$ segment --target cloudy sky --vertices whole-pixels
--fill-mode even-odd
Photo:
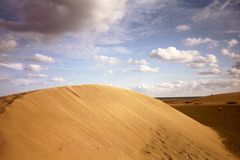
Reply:
[[[236,91],[240,91],[240,0],[203,0],[199,1],[193,0],[73,0],[43,0],[39,1],[33,0],[0,0],[0,95],[6,95],[19,92],[64,85],[92,84],[94,83],[111,85],[130,89],[153,96],[194,96]]]

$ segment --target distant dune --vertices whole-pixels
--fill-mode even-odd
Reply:
[[[240,120],[240,92],[231,93],[219,94],[203,97],[185,97],[175,98],[159,98],[166,103],[190,117],[205,125],[210,127],[217,131],[222,138],[222,140],[226,147],[234,153],[240,160],[240,126],[239,128]]]
[[[209,103],[222,104],[226,104],[230,103],[231,105],[231,103],[236,104],[240,104],[240,92],[233,92],[235,93],[230,93],[220,94],[212,95],[200,98],[197,99],[197,101],[205,103]]]
[[[167,98],[156,98],[163,101],[168,104],[175,106],[190,104],[189,105],[195,104],[198,105],[204,104],[202,105],[221,105],[230,104],[231,105],[238,104],[239,106],[240,102],[240,92],[234,92],[232,93],[228,93],[212,95],[201,97],[185,97]]]
[[[167,160],[196,159],[236,159],[233,155],[226,150],[219,137],[216,132],[209,128],[204,126],[192,119],[177,111],[161,101],[130,91],[111,87],[96,85],[81,85],[83,86],[54,88],[0,98],[0,160],[101,160],[132,160],[163,159]]]

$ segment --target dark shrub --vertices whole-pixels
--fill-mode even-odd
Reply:
[[[227,104],[237,104],[237,102],[227,102]]]

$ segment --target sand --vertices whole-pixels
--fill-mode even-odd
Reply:
[[[235,93],[231,93],[221,94],[203,97],[197,98],[182,98],[162,99],[164,101],[183,113],[203,124],[212,128],[217,131],[222,138],[222,140],[226,147],[240,158],[240,126],[239,128],[240,120],[240,92]],[[218,108],[221,107],[221,110]]]
[[[200,97],[185,97],[167,98],[157,98],[159,99],[165,102],[165,103],[170,104],[174,106],[187,105],[193,105],[191,104],[198,105],[202,105],[200,104],[207,105],[224,105],[228,104],[237,105],[235,104],[240,105],[240,92],[234,92],[232,93],[228,93],[212,95]]]
[[[216,132],[181,113],[161,101],[136,93],[130,91],[112,87],[96,85],[84,85],[80,86],[53,88],[1,98],[0,131],[0,160],[74,160],[84,159],[85,160],[138,160],[157,159],[176,160],[187,159],[238,159],[223,146],[220,138]]]

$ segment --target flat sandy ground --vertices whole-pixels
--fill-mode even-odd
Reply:
[[[231,94],[214,95],[205,97],[194,98],[188,97],[190,98],[177,98],[161,99],[166,103],[170,104],[174,108],[194,119],[199,122],[216,130],[223,139],[222,140],[226,147],[240,158],[240,93],[229,93]]]

